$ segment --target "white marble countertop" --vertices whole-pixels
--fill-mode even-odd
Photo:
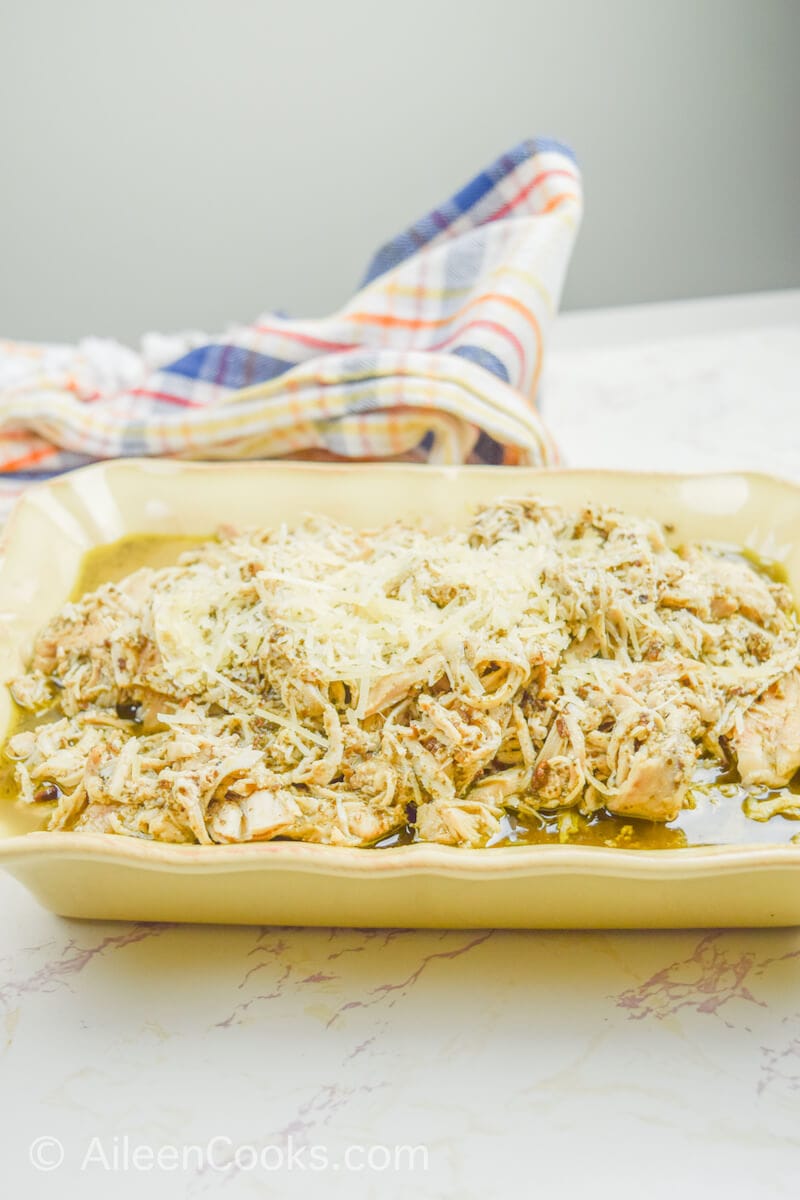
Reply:
[[[800,1131],[800,930],[635,933],[443,932],[164,927],[80,923],[46,914],[12,879],[0,875],[0,1026],[1,1176],[9,1196],[161,1196],[490,1197],[516,1194],[596,1197],[795,1196]],[[671,469],[757,468],[800,478],[800,292],[566,316],[559,323],[546,378],[545,412],[570,464]]]

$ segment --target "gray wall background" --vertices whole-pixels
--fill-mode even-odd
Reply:
[[[217,328],[273,307],[306,317],[329,311],[346,299],[375,248],[520,138],[535,133],[555,135],[575,147],[584,173],[586,211],[563,306],[577,308],[792,286],[800,283],[800,69],[800,4],[792,0],[295,0],[0,0],[0,141],[3,163],[0,191],[0,336],[61,341],[92,332],[134,341],[146,329]]]

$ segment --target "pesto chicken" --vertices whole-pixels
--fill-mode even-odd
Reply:
[[[600,812],[669,823],[690,801],[699,762],[727,761],[747,784],[781,788],[800,767],[800,635],[789,590],[721,549],[693,545],[671,548],[659,524],[594,505],[572,513],[538,498],[501,500],[478,511],[465,528],[433,532],[403,522],[364,532],[318,517],[268,530],[221,529],[215,538],[183,554],[175,566],[141,570],[68,603],[38,635],[28,671],[11,684],[16,703],[39,718],[7,743],[22,801],[51,805],[49,828],[125,835],[172,842],[235,843],[281,838],[367,847],[406,827],[421,841],[476,847],[492,843],[506,814]]]

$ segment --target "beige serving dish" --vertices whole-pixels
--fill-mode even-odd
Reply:
[[[0,862],[54,912],[75,917],[161,921],[424,927],[646,927],[780,925],[800,923],[800,845],[753,845],[645,851],[587,846],[533,845],[477,850],[418,844],[378,851],[279,842],[219,847],[161,845],[124,837],[22,830],[15,804],[0,804]],[[21,669],[36,631],[69,596],[86,550],[132,533],[209,534],[222,521],[252,525],[294,520],[305,511],[323,512],[363,527],[401,516],[421,516],[441,524],[460,523],[474,504],[503,495],[540,493],[570,506],[597,499],[674,524],[677,538],[731,541],[785,564],[795,594],[800,586],[800,488],[762,475],[680,476],[609,472],[385,465],[363,466],[294,463],[204,464],[130,460],[85,468],[29,490],[14,510],[0,546],[0,681],[4,683]],[[0,725],[6,729],[12,711],[6,689],[0,687]]]

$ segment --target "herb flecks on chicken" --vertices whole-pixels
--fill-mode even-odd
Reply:
[[[685,807],[698,759],[737,759],[743,782],[781,787],[800,766],[800,638],[789,591],[729,555],[702,547],[668,548],[660,525],[595,506],[573,513],[538,499],[508,499],[480,510],[466,530],[432,534],[401,523],[365,533],[319,518],[265,532],[221,531],[217,538],[183,555],[175,567],[142,570],[66,606],[38,636],[29,672],[12,685],[18,704],[59,718],[12,737],[8,745],[23,800],[54,802],[50,828],[109,832],[177,842],[231,843],[280,837],[344,845],[367,846],[410,823],[421,840],[479,847],[496,835],[505,812],[599,811],[669,822]]]

